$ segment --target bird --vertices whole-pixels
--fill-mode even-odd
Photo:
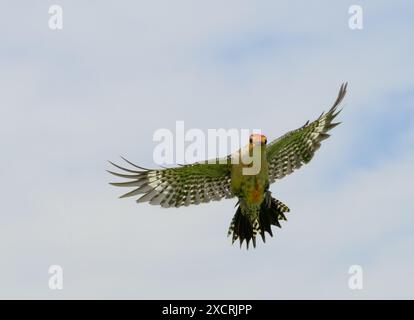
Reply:
[[[241,248],[244,241],[248,250],[250,241],[256,248],[256,238],[260,235],[263,241],[266,241],[266,233],[273,237],[272,226],[281,227],[280,221],[287,220],[285,213],[291,212],[288,206],[273,197],[269,188],[272,183],[290,174],[305,164],[309,163],[320,146],[322,141],[330,137],[329,131],[342,122],[332,122],[343,109],[337,109],[347,92],[347,83],[342,83],[337,97],[331,108],[312,122],[307,121],[304,125],[283,135],[269,143],[265,135],[255,133],[250,135],[248,144],[231,154],[216,161],[203,161],[181,165],[172,168],[148,169],[137,165],[122,157],[130,167],[126,168],[109,161],[111,165],[118,169],[118,172],[107,170],[111,175],[129,180],[122,182],[110,182],[111,185],[119,187],[134,187],[134,189],[120,196],[122,198],[139,196],[137,203],[148,202],[152,205],[159,205],[165,208],[186,206],[237,197],[236,210],[227,232],[233,243],[238,240]],[[254,168],[254,155],[258,156],[257,168]],[[242,160],[249,155],[253,161],[247,162]],[[248,173],[253,170],[257,172]]]

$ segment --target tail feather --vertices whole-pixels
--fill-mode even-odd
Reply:
[[[251,221],[250,217],[242,212],[240,205],[239,205],[230,225],[228,232],[228,236],[232,235],[232,243],[239,239],[241,248],[244,240],[246,240],[246,246],[248,250],[250,239],[252,242],[254,247],[256,247],[256,238],[257,234],[261,235],[263,242],[265,242],[265,234],[266,232],[273,237],[271,226],[274,225],[280,228],[281,226],[278,220],[288,220],[284,214],[284,213],[290,211],[289,208],[280,201],[273,198],[268,193],[268,198],[261,204],[259,214],[256,220]]]
[[[254,238],[253,228],[249,218],[243,214],[240,205],[237,209],[236,213],[233,218],[230,226],[228,232],[228,236],[232,235],[232,243],[234,243],[238,238],[240,242],[240,248],[245,239],[247,247],[249,246],[249,241]]]

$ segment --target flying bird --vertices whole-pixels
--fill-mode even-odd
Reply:
[[[328,112],[322,114],[312,122],[307,121],[302,127],[289,132],[269,143],[264,135],[252,134],[247,145],[229,156],[213,161],[204,161],[172,168],[150,169],[143,168],[123,158],[132,167],[129,169],[110,162],[114,166],[124,172],[107,171],[118,177],[129,179],[125,182],[115,182],[110,184],[119,187],[134,187],[133,190],[121,196],[121,198],[141,195],[136,202],[148,202],[153,205],[159,205],[165,208],[184,206],[237,197],[237,210],[230,224],[228,234],[231,238],[233,243],[238,239],[241,247],[245,240],[247,249],[251,240],[256,248],[256,238],[259,233],[265,243],[265,232],[273,236],[271,225],[281,227],[279,220],[287,220],[285,214],[290,211],[288,207],[280,201],[272,197],[269,187],[271,183],[288,175],[311,160],[323,141],[329,137],[328,131],[337,126],[340,122],[333,123],[334,118],[342,111],[337,109],[346,94],[347,82],[341,85],[336,101]],[[257,172],[253,174],[245,174],[246,170],[251,169],[255,165],[252,161],[246,165],[242,158],[247,155],[259,155],[259,164]],[[243,161],[234,161],[236,159]]]

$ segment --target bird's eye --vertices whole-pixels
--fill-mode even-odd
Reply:
[[[267,144],[267,137],[264,141],[264,144]]]
[[[253,142],[253,141],[252,137],[250,137],[249,142],[251,145]]]

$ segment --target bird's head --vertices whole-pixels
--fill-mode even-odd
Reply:
[[[267,137],[263,135],[259,134],[251,134],[249,140],[249,144],[251,147],[256,146],[265,146],[267,143]]]

